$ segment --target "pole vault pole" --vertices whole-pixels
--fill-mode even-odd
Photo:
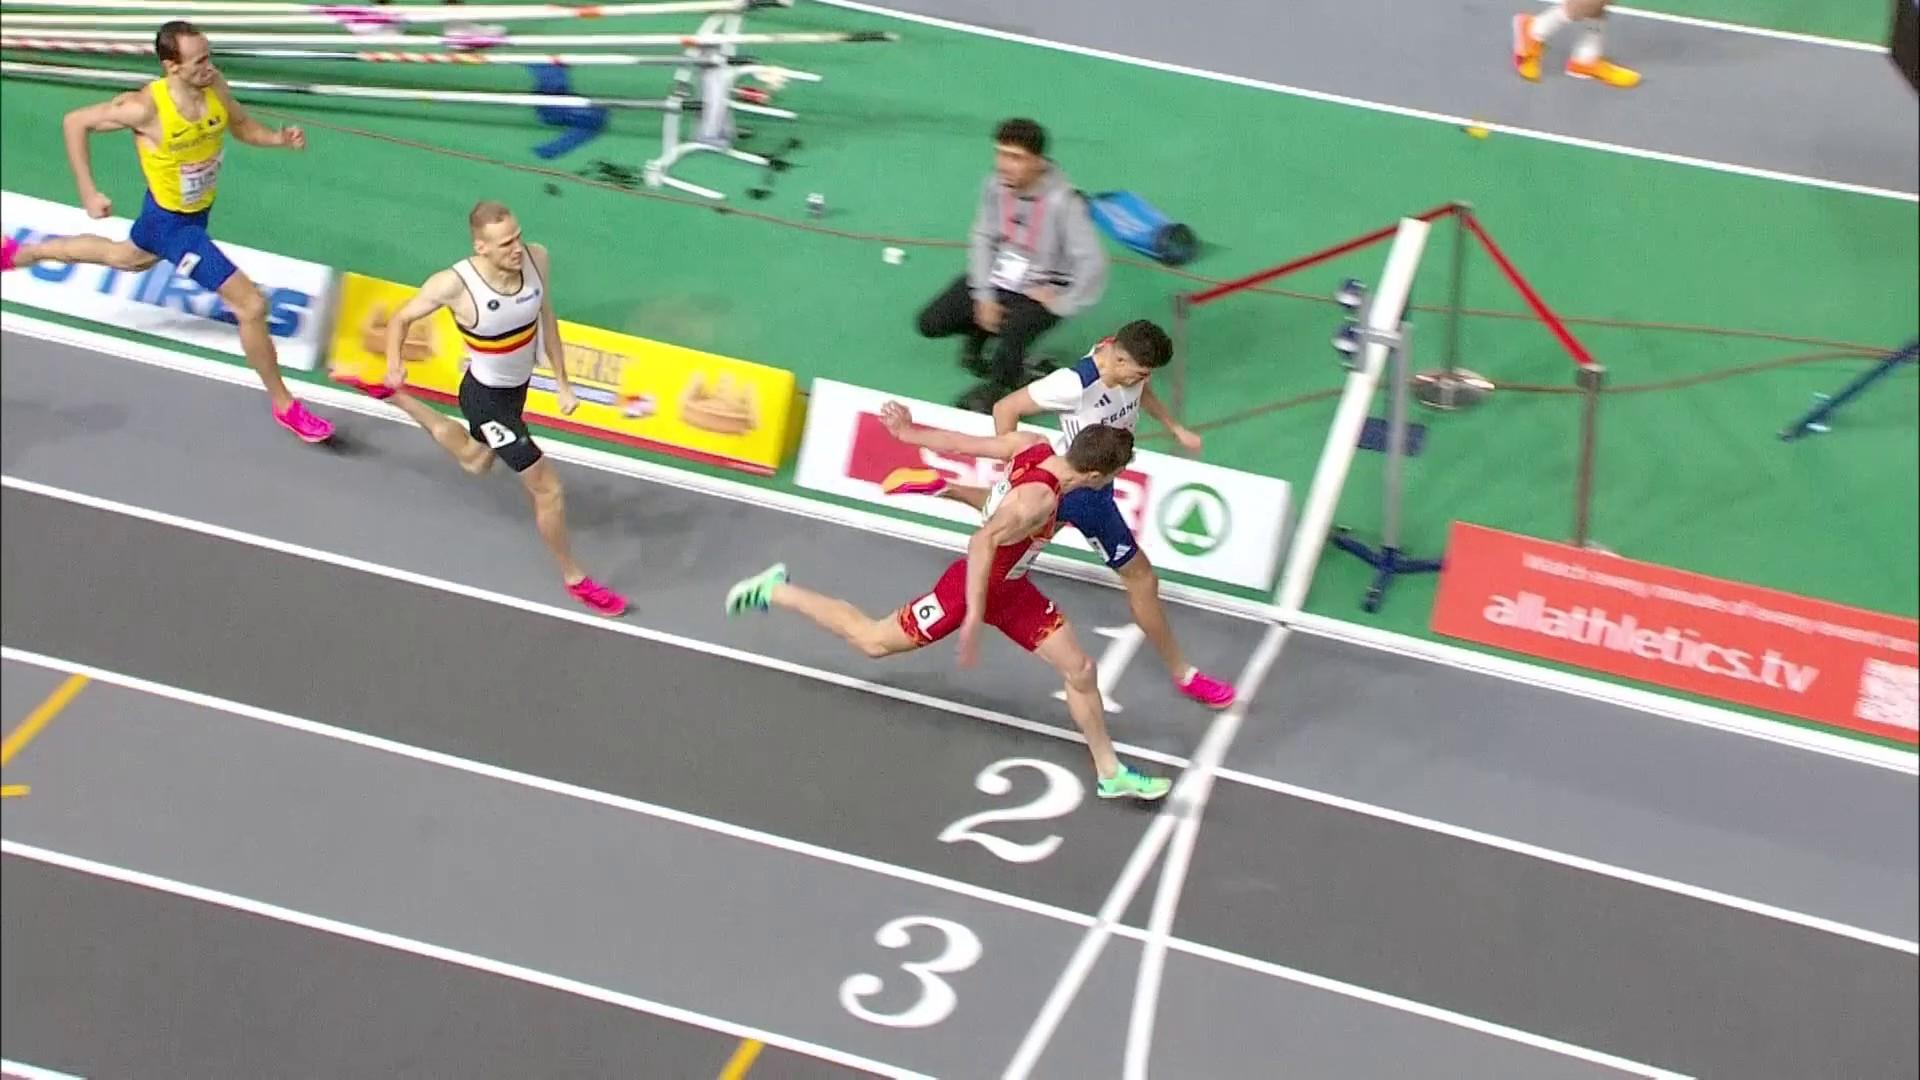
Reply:
[[[236,91],[366,99],[520,106],[524,107],[613,108],[659,110],[674,106],[666,99],[604,98],[554,94],[432,90],[348,85],[284,83],[250,80],[228,80],[228,85]],[[87,83],[108,82],[144,84],[153,80],[148,73],[90,68],[79,68],[0,60],[0,75]]]
[[[241,48],[214,50],[215,56],[257,59],[314,60],[397,64],[611,66],[677,66],[708,63],[717,65],[727,61],[739,67],[753,62],[746,58],[719,59],[689,58],[681,54],[551,53],[478,51],[424,52]],[[96,42],[51,38],[21,37],[0,33],[0,47],[8,50],[106,55],[153,56],[154,45],[123,42]]]
[[[744,33],[726,35],[642,34],[538,35],[448,34],[437,36],[399,34],[219,33],[215,45],[310,46],[319,45],[419,47],[434,44],[455,48],[474,48],[498,46],[540,48],[571,48],[656,47],[689,49],[705,47],[888,42],[899,40],[897,33],[877,31],[836,32]],[[64,27],[44,32],[63,39],[114,42],[150,42],[152,31],[122,31]]]
[[[480,17],[497,22],[670,16],[693,14],[736,13],[764,7],[786,7],[789,3],[768,0],[683,0],[676,2],[580,7],[541,5],[470,8],[465,6],[412,8],[309,5],[285,5],[294,9],[288,12],[263,12],[259,8],[194,15],[193,22],[203,28],[254,26],[408,25],[472,21]],[[80,25],[96,27],[153,25],[154,17],[148,14],[103,14],[95,11],[6,13],[4,23],[24,27],[56,27]],[[175,13],[192,12],[192,3],[166,8]]]

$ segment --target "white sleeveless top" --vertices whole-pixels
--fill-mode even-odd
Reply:
[[[473,326],[462,325],[456,315],[455,323],[463,339],[469,363],[469,370],[478,383],[498,389],[513,389],[528,384],[543,347],[540,319],[544,287],[530,253],[522,262],[520,291],[510,295],[499,293],[489,285],[468,258],[452,267],[468,290],[477,314]]]

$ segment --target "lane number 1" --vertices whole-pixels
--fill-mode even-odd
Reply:
[[[1138,651],[1144,640],[1144,632],[1136,625],[1130,624],[1123,627],[1100,627],[1094,632],[1111,640],[1096,664],[1097,678],[1106,711],[1110,713],[1122,713],[1123,707],[1111,696],[1111,690],[1116,687],[1126,668]],[[1065,690],[1056,690],[1053,694],[1055,699],[1065,701]]]

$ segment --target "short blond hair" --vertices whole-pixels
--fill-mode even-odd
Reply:
[[[470,230],[476,237],[484,227],[507,220],[513,216],[511,210],[502,203],[490,200],[481,200],[474,205],[469,215]]]

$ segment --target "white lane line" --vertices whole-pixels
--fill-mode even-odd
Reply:
[[[1651,716],[1672,720],[1911,775],[1920,774],[1920,752],[1876,743],[1839,733],[1791,724],[1554,669],[1436,641],[1430,641],[1302,611],[1284,620],[1301,633],[1365,648],[1409,657],[1476,675],[1487,676],[1581,698]]]
[[[1175,814],[1158,814],[1151,827],[1158,839],[1137,847],[1113,892],[1096,917],[930,874],[574,785],[522,773],[123,674],[0,645],[0,660],[89,676],[95,682],[402,757],[650,817],[947,892],[1078,927],[1106,926],[1107,933],[1145,943],[1148,932],[1119,923],[1126,906],[1175,827]],[[1576,1056],[1588,1056],[1592,1052],[1545,1037],[1225,950],[1171,937],[1167,946],[1189,956],[1292,982],[1491,1035]],[[1083,980],[1099,953],[1091,935],[1084,935],[1074,956]]]
[[[770,833],[646,801],[519,771],[112,671],[7,646],[0,646],[0,658],[56,671],[84,674],[94,681],[217,712],[530,789],[627,812],[780,851],[896,879],[1074,925],[1085,926],[1094,922],[1089,916],[1060,907],[938,875]]]
[[[1125,1080],[1146,1080],[1150,1073],[1151,1044],[1167,950],[1172,938],[1172,923],[1189,870],[1204,811],[1213,782],[1259,688],[1263,686],[1291,631],[1276,624],[1264,633],[1238,683],[1240,698],[1208,728],[1195,752],[1192,766],[1180,781],[1192,790],[1175,793],[1179,818],[1149,912],[1147,932],[1137,974],[1125,1045],[1123,1073]]]
[[[1643,9],[1610,5],[1607,9],[1609,16],[1622,16],[1681,25],[1695,28],[1753,36],[1804,44],[1886,55],[1889,50],[1882,44],[1767,28],[1750,24],[1735,23]],[[1535,0],[1543,6],[1556,6],[1562,0]]]
[[[5,1059],[0,1059],[0,1076],[7,1080],[63,1080],[84,1080],[84,1078],[44,1068],[24,1064]]]
[[[1025,1080],[1032,1072],[1075,997],[1094,968],[1107,941],[1115,934],[1133,898],[1172,832],[1176,821],[1171,813],[1164,811],[1157,814],[1126,862],[1119,877],[1049,993],[1002,1076],[1004,1080]]]
[[[1653,889],[1908,954],[1920,955],[1920,943],[1910,940],[1660,876],[1647,873],[1454,824],[1276,780],[1222,769],[1220,775],[1251,787],[1557,865]]]
[[[1185,605],[1248,620],[1281,621],[1307,632],[1515,682],[1571,693],[1632,710],[1912,773],[1920,771],[1920,755],[1832,733],[1774,721],[1622,685],[1303,612],[1281,614],[1276,606],[1162,581],[1162,596]],[[823,501],[642,461],[557,440],[549,450],[557,459],[621,476],[781,511],[815,520],[957,552],[963,550],[966,535]],[[248,369],[136,341],[7,312],[0,312],[0,330],[260,392],[260,383]],[[394,410],[350,390],[296,381],[289,386],[298,397],[387,421],[411,423]],[[1054,555],[1043,555],[1036,564],[1063,577],[1119,589],[1118,578],[1105,568]],[[1183,760],[1130,749],[1149,760],[1185,765]]]
[[[1682,1080],[1687,1074],[1670,1072],[1657,1067],[1440,1008],[1262,960],[1249,960],[1242,955],[1175,938],[1169,942],[1174,951],[1350,998],[1521,1044],[1631,1073],[1668,1080]],[[1123,931],[1121,936],[1134,937],[1136,932]]]
[[[981,708],[649,628],[546,605],[337,554],[293,544],[9,476],[0,476],[0,486],[187,530],[563,620],[585,626],[751,664],[942,711],[1084,745],[1084,737],[1074,731]],[[1733,895],[1270,778],[1222,768],[1219,777],[1273,793],[1335,807],[1540,860],[1911,953],[1920,952],[1916,943]],[[1191,765],[1188,759],[1116,742],[1116,752],[1184,769]],[[41,665],[69,664],[56,669],[91,671],[62,660]]]
[[[922,520],[900,518],[811,496],[693,471],[554,438],[545,444],[548,455],[572,465],[705,495],[957,553],[964,551],[969,534]],[[263,387],[249,368],[229,362],[209,359],[145,341],[137,341],[9,311],[0,311],[0,331],[264,393]],[[395,408],[335,384],[289,381],[289,390],[302,400],[404,426],[414,423]],[[1265,619],[1272,613],[1269,605],[1177,582],[1162,581],[1162,596],[1182,605],[1242,619]],[[1119,590],[1125,587],[1103,564],[1050,551],[1037,558],[1035,566],[1062,577]]]
[[[1175,813],[1159,813],[1151,826],[1158,838],[1137,848],[1114,891],[1096,917],[934,875],[574,785],[530,775],[94,667],[0,645],[0,659],[62,672],[85,674],[93,681],[410,759],[642,815],[947,892],[1084,928],[1108,923],[1112,935],[1146,944],[1150,932],[1119,923],[1126,905],[1175,827]],[[1175,937],[1167,937],[1168,948],[1196,958],[1295,983],[1557,1053],[1608,1063],[1619,1060],[1567,1043],[1437,1007],[1231,951]],[[1093,948],[1091,935],[1084,935],[1074,957]],[[1083,964],[1089,972],[1098,950]]]
[[[739,1038],[751,1039],[800,1054],[889,1077],[918,1080],[922,1074],[804,1040],[793,1038],[706,1014],[513,964],[156,875],[9,840],[0,840],[0,853],[214,905],[337,936],[526,983]]]
[[[1216,768],[1256,689],[1267,675],[1287,631],[1277,625],[1269,627],[1235,685],[1240,695],[1232,707],[1210,724],[1195,760],[1204,767],[1185,771],[1134,849],[1097,914],[1015,1052],[1003,1080],[1023,1080],[1031,1074],[1100,957],[1109,938],[1116,933],[1144,879],[1177,829],[1190,825],[1196,828],[1214,770],[1203,765],[1210,760]],[[1149,951],[1157,946],[1150,932],[1145,940]],[[1157,945],[1164,955],[1164,935]],[[1169,871],[1162,869],[1163,888]]]
[[[610,620],[581,611],[551,605],[328,551],[7,475],[0,475],[0,488],[11,489],[341,568],[347,569],[629,637],[735,661],[1031,733],[1085,744],[1079,732],[997,711],[648,627],[630,619]],[[1183,768],[1187,759],[1142,747],[1125,746],[1124,754]]]
[[[1387,103],[1156,60],[913,13],[852,0],[816,0],[822,4],[903,21],[1221,83],[1457,127],[1474,124],[1493,132],[1549,143],[1776,182],[1920,204],[1920,193],[1816,177],[1602,141]]]

